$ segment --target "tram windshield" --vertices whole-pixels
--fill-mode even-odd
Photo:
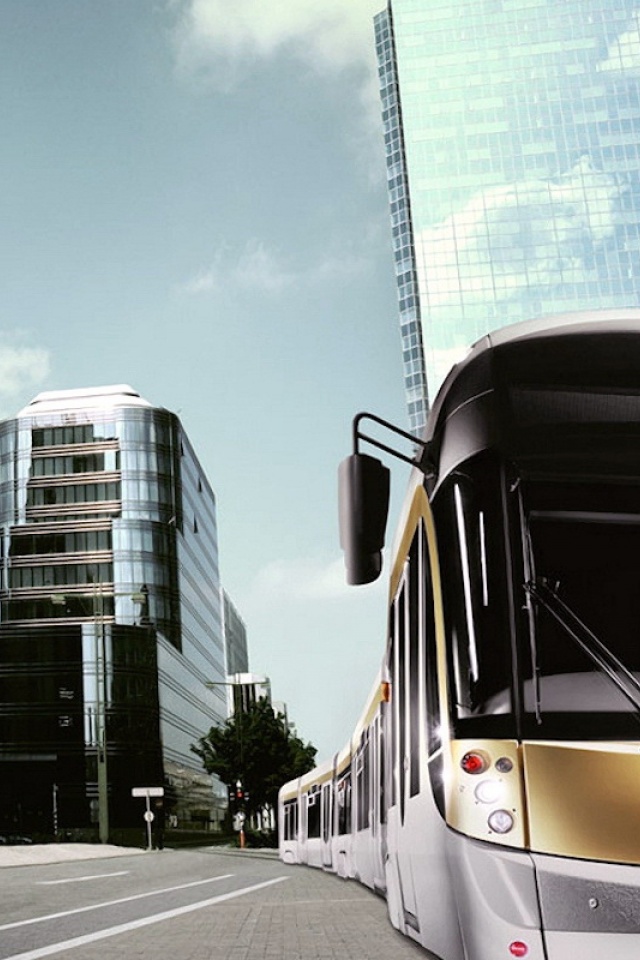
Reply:
[[[523,481],[519,493],[523,542],[524,603],[529,657],[522,656],[523,700],[527,735],[567,738],[640,739],[640,490],[636,484],[593,481],[587,483],[536,480]]]
[[[640,739],[640,483],[597,479],[579,480],[521,476],[502,467],[497,457],[484,453],[446,480],[432,504],[441,543],[450,545],[441,552],[443,595],[448,643],[452,718],[457,736],[497,736],[548,739]]]

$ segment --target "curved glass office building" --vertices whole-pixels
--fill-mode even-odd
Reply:
[[[2,535],[2,577],[0,587],[0,832],[115,837],[121,829],[143,826],[144,801],[132,796],[132,788],[151,787],[165,790],[164,811],[181,821],[210,821],[215,803],[210,784],[189,746],[227,715],[224,689],[209,690],[204,683],[225,679],[224,649],[214,494],[176,415],[148,403],[128,386],[40,394],[17,416],[0,424],[0,524]]]
[[[468,346],[490,330],[523,319],[576,310],[638,305],[640,284],[640,8],[631,0],[392,0],[375,21],[407,400],[412,428],[419,429],[446,373]]]

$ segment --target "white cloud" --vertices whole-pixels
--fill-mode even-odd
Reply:
[[[50,367],[50,359],[48,351],[40,348],[21,348],[0,343],[0,393],[3,397],[8,398],[16,395],[27,388],[39,384],[45,380],[49,373]]]
[[[187,0],[181,6],[181,14],[176,37],[179,67],[187,72],[205,71],[214,81],[229,86],[258,62],[286,52],[320,70],[340,70],[353,64],[372,64],[374,47],[372,17],[385,6],[384,0],[302,0],[214,0]]]
[[[602,72],[614,72],[623,71],[627,73],[640,73],[640,13],[636,12],[633,17],[629,29],[620,35],[609,47],[607,59],[598,64],[597,69]]]
[[[364,274],[370,268],[370,262],[365,255],[359,255],[354,253],[342,256],[330,255],[301,274],[301,278],[310,282],[329,282],[335,284],[343,280],[348,280],[356,276]]]
[[[284,267],[278,255],[268,250],[261,241],[250,241],[245,247],[237,262],[235,270],[235,279],[242,288],[258,290],[276,293],[292,284],[295,276]]]
[[[554,181],[536,180],[497,186],[473,196],[462,210],[417,236],[417,254],[423,260],[426,279],[425,292],[431,307],[505,301],[530,288],[586,279],[592,269],[593,252],[613,236],[618,221],[620,201],[626,188],[615,177],[595,169],[586,155],[568,173]]]
[[[268,250],[263,241],[249,240],[240,252],[235,252],[225,243],[216,252],[211,264],[184,284],[184,289],[187,293],[196,295],[204,293],[217,292],[232,288],[237,289],[259,291],[266,293],[277,293],[294,283],[295,275],[284,267],[278,254]]]
[[[189,294],[196,295],[207,293],[218,290],[222,287],[224,250],[222,249],[216,253],[210,266],[200,271],[182,285],[182,289]]]
[[[384,153],[381,147],[380,100],[373,21],[374,16],[386,8],[386,0],[233,0],[169,0],[178,12],[173,38],[177,75],[198,88],[213,88],[226,94],[276,59],[293,61],[302,80],[322,83],[348,71],[346,98],[351,101],[353,112],[349,128],[349,142],[368,183],[379,184],[385,177]]]
[[[216,252],[210,265],[196,274],[181,287],[187,294],[196,295],[235,290],[253,291],[276,295],[296,284],[309,284],[330,282],[338,283],[363,273],[369,268],[369,261],[365,255],[355,253],[329,254],[319,262],[297,269],[287,263],[285,258],[278,252],[270,250],[262,241],[251,239],[238,251],[234,251],[228,244],[223,244]]]

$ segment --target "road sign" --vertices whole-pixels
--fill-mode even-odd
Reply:
[[[131,793],[132,797],[146,798],[153,797],[164,797],[164,787],[138,787],[132,789]]]
[[[148,850],[152,850],[152,838],[151,825],[155,817],[153,813],[150,809],[150,797],[164,797],[164,787],[138,787],[131,790],[132,797],[136,798],[144,798],[146,802],[146,809],[143,817],[146,822]]]

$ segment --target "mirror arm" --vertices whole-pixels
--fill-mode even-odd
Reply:
[[[401,429],[389,422],[373,414],[364,411],[357,414],[353,420],[353,450],[355,454],[359,453],[359,441],[363,440],[401,460],[428,473],[428,467],[424,465],[425,453],[429,445],[427,441],[422,440],[412,434]],[[422,448],[420,453],[412,458],[362,432],[359,428],[362,419],[368,419],[380,425],[401,437],[408,440]]]

